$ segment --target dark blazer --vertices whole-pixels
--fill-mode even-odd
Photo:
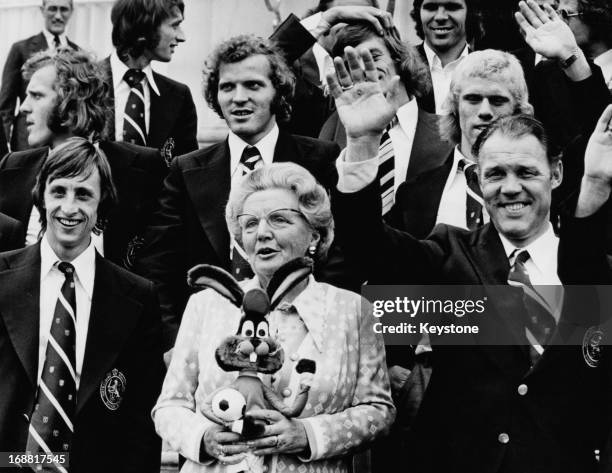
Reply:
[[[230,238],[225,219],[225,211],[230,189],[230,154],[228,144],[225,140],[215,145],[180,157],[173,161],[169,174],[165,181],[159,208],[145,234],[145,247],[139,253],[135,269],[140,274],[158,283],[167,348],[172,348],[187,299],[191,292],[185,282],[187,270],[199,263],[207,263],[230,269],[229,253]],[[337,179],[335,160],[339,153],[338,145],[306,137],[290,135],[280,131],[273,158],[275,162],[292,161],[306,168],[328,189],[336,185]]]
[[[161,335],[158,304],[152,283],[122,269],[97,255],[94,287],[84,360],[77,397],[73,442],[70,454],[70,469],[71,473],[86,472],[160,472],[161,441],[155,432],[150,413],[160,391],[164,373],[160,339]],[[0,377],[3,381],[0,386],[0,445],[3,451],[23,452],[27,441],[28,419],[34,407],[37,386],[40,282],[40,244],[0,255]],[[105,406],[100,395],[100,385],[112,369],[118,369],[126,378],[126,388],[120,407],[113,412]],[[109,452],[101,456],[100,451]]]
[[[432,86],[428,92],[423,96],[418,98],[417,101],[420,109],[432,114],[436,114],[436,108],[434,91]],[[427,58],[424,47],[424,42],[415,47],[424,62],[426,66],[427,74],[430,83],[432,83],[430,67]]]
[[[197,134],[197,117],[195,105],[189,87],[181,83],[153,71],[153,76],[160,93],[159,97],[155,92],[151,91],[150,96],[151,103],[150,110],[149,130],[147,136],[147,147],[162,149],[167,147],[170,139],[174,140],[174,147],[172,151],[172,156],[178,156],[198,149]],[[114,90],[110,60],[109,56],[101,62],[106,74],[106,80],[111,89],[110,94],[114,99]],[[114,116],[109,119],[108,139],[115,140]]]
[[[104,249],[105,257],[119,265],[131,266],[132,247],[136,242],[135,238],[142,236],[145,224],[156,205],[163,180],[167,173],[167,167],[157,150],[124,143],[101,142],[101,147],[109,161],[114,182],[118,192],[119,204],[111,213],[107,227],[104,232]],[[25,236],[33,204],[32,191],[36,181],[36,177],[48,153],[48,147],[7,154],[0,162],[0,210],[22,223],[21,238],[21,246],[25,241]]]
[[[22,224],[17,220],[12,218],[5,214],[0,212],[0,252],[21,248],[24,242],[23,236],[24,232]]]
[[[433,346],[433,373],[415,424],[406,437],[402,453],[407,469],[416,472],[595,472],[596,468],[593,451],[602,448],[611,425],[612,375],[609,352],[605,354],[599,368],[590,368],[585,362],[580,342],[589,326],[600,324],[597,314],[588,310],[580,311],[581,320],[577,320],[564,310],[553,337],[560,345],[548,346],[539,361],[530,370],[530,359],[517,323],[522,305],[521,291],[508,298],[489,298],[493,309],[479,327],[489,336],[485,343],[492,345],[495,334],[508,333],[517,335],[517,346],[485,346],[481,338],[471,346],[450,347]],[[348,259],[358,259],[374,279],[382,273],[396,284],[438,284],[501,285],[507,283],[509,264],[497,231],[490,224],[471,232],[440,224],[425,241],[381,224],[378,185],[372,185],[357,194],[335,193],[332,198],[338,238]],[[561,226],[558,273],[564,284],[609,284],[610,275],[604,253],[602,214],[582,219],[567,218]],[[516,388],[524,383],[529,391],[520,396]],[[509,435],[509,443],[499,441],[501,433]],[[577,345],[560,343],[568,339],[577,340]],[[363,252],[364,244],[375,250]]]
[[[20,103],[24,102],[27,83],[22,76],[21,69],[24,63],[35,53],[48,49],[48,45],[43,32],[12,44],[4,66],[0,91],[0,113],[6,137],[10,142],[12,151],[28,149],[27,132],[25,124],[25,116],[21,114],[16,115],[15,110],[18,98]],[[68,46],[78,51],[79,47],[68,39]],[[11,126],[13,130],[11,135]]]

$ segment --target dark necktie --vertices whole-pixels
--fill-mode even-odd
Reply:
[[[382,215],[385,215],[392,207],[394,203],[394,183],[395,161],[393,145],[388,131],[398,122],[395,117],[390,124],[386,128],[382,135],[378,154],[379,164],[377,177],[379,181],[380,187],[382,207]]]
[[[543,352],[544,347],[549,339],[556,324],[551,307],[544,297],[536,291],[531,282],[525,264],[530,258],[528,251],[524,250],[523,251],[516,249],[511,256],[516,255],[515,261],[510,270],[508,278],[508,283],[513,286],[520,287],[523,291],[523,300],[526,310],[525,333],[530,345],[530,355],[533,365],[537,361]]]
[[[243,176],[254,170],[262,164],[263,164],[263,160],[259,151],[257,147],[251,146],[246,146],[244,149],[240,159],[240,163],[242,164],[242,174]]]
[[[123,129],[123,141],[143,146],[146,146],[145,100],[142,81],[146,75],[139,69],[128,69],[123,78],[130,88],[130,92],[127,100],[124,114]]]
[[[55,33],[53,40],[53,42],[55,50],[57,50],[59,47],[60,49],[61,44],[59,36],[56,34]]]
[[[65,277],[55,308],[47,345],[45,358],[34,409],[30,421],[26,452],[33,454],[42,454],[52,452],[69,452],[72,434],[74,430],[73,423],[77,395],[76,382],[76,352],[75,347],[76,333],[76,301],[74,277],[74,268],[70,263],[62,262],[57,266]]]
[[[464,173],[466,181],[466,225],[469,230],[473,230],[483,225],[483,202],[482,193],[479,185],[477,172],[476,169],[476,164],[465,159],[461,159],[458,165],[458,169]]]

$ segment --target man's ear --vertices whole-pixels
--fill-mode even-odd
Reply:
[[[313,246],[318,247],[319,243],[320,243],[321,237],[319,232],[313,230],[312,233],[311,237],[310,244],[309,246]]]
[[[551,166],[551,179],[552,189],[558,188],[562,181],[563,177],[563,165],[561,159],[557,159]]]

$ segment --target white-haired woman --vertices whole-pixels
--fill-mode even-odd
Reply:
[[[272,387],[290,400],[299,377],[293,368],[298,359],[307,358],[315,360],[316,370],[306,407],[298,419],[290,419],[273,410],[251,411],[252,417],[268,422],[264,434],[259,438],[247,441],[207,420],[201,413],[204,398],[211,392],[230,383],[237,374],[224,372],[215,362],[214,352],[219,343],[238,326],[241,314],[237,308],[213,291],[203,291],[192,296],[187,305],[164,386],[153,414],[158,433],[188,460],[180,472],[226,471],[227,464],[241,461],[247,451],[264,456],[268,473],[288,471],[348,471],[352,451],[369,443],[390,427],[396,413],[391,399],[382,338],[374,333],[372,318],[367,311],[362,311],[360,295],[315,281],[311,276],[289,293],[280,308],[269,315],[270,333],[276,335],[286,354],[284,366],[275,376]],[[265,289],[276,269],[295,258],[310,254],[315,260],[324,258],[333,238],[333,223],[328,195],[308,171],[293,163],[280,163],[263,167],[251,173],[231,192],[226,212],[227,224],[234,237],[242,244],[256,277],[244,284],[246,289],[258,284]]]

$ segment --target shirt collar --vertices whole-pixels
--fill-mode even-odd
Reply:
[[[442,68],[442,64],[439,57],[432,48],[430,48],[426,42],[423,42],[424,49],[428,63],[431,68],[435,67]],[[452,61],[445,66],[446,67],[456,64],[464,58],[469,54],[469,48],[467,42],[464,48],[459,56],[456,60]]]
[[[123,77],[129,68],[118,56],[116,50],[110,54],[110,60],[114,89],[117,89],[119,85],[123,82]],[[145,75],[150,88],[154,91],[157,96],[161,96],[154,79],[152,67],[149,63],[142,71]]]
[[[540,272],[544,274],[548,274],[552,271],[548,269],[556,267],[558,248],[558,238],[554,233],[552,224],[548,222],[547,228],[544,234],[528,245],[519,249],[528,251],[531,259]],[[509,259],[517,247],[513,244],[503,235],[499,233],[507,258]]]
[[[453,161],[452,167],[450,175],[453,176],[457,171],[459,164],[460,160],[465,160],[469,162],[474,162],[473,160],[463,155],[461,151],[459,149],[459,145],[456,145],[454,150]]]
[[[418,119],[418,107],[416,99],[413,98],[408,102],[403,105],[398,109],[396,114],[398,121],[400,125],[403,130],[409,130],[415,127]]]
[[[326,312],[325,308],[326,298],[326,293],[323,285],[317,282],[311,274],[308,279],[308,283],[304,290],[294,299],[291,305],[295,308],[299,316],[302,320],[313,339],[315,345],[320,352],[322,352],[323,346],[323,335],[326,329]],[[256,276],[245,284],[245,292],[255,287],[261,287]]]
[[[54,46],[54,34],[43,28],[42,32],[45,37],[47,44],[49,48],[53,48]],[[59,37],[60,45],[63,46],[67,46],[68,43],[66,34],[64,33],[57,35]]]
[[[609,50],[596,57],[593,62],[601,68],[606,82],[612,78],[612,49]]]
[[[270,132],[253,145],[257,148],[263,160],[264,164],[271,164],[273,160],[275,148],[279,137],[279,129],[276,122]],[[230,151],[230,167],[232,176],[238,166],[240,161],[241,156],[244,150],[249,144],[230,130],[228,134],[228,143]]]
[[[71,262],[75,269],[76,278],[80,283],[90,299],[92,298],[95,275],[95,265],[96,253],[92,238],[87,248]],[[48,275],[60,260],[55,253],[48,242],[45,234],[41,239],[40,245],[41,259],[41,280]]]

